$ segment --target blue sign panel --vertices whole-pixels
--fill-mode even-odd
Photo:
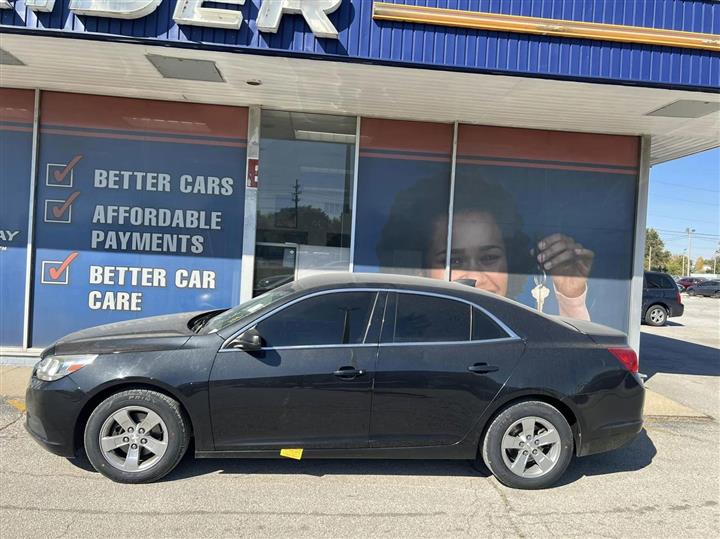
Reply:
[[[34,92],[21,90],[0,89],[0,177],[0,346],[23,346],[24,299],[26,266],[28,214],[31,182],[32,128],[34,101]]]
[[[228,307],[239,300],[244,200],[246,109],[48,93],[43,96],[37,207],[33,346],[45,345],[70,332],[91,326],[132,318],[176,312]]]
[[[720,84],[720,54],[711,50],[628,43],[450,27],[373,18],[375,0],[252,0],[225,2],[190,0],[136,0],[124,2],[102,2],[90,0],[15,0],[10,9],[0,9],[0,25],[27,31],[58,31],[66,35],[92,35],[99,39],[127,39],[191,47],[236,50],[298,56],[475,71],[512,73],[530,76],[631,83],[716,90]],[[549,19],[557,22],[574,21],[717,35],[720,27],[720,2],[698,0],[385,0],[386,4],[404,5]]]

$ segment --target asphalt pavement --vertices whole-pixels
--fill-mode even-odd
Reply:
[[[0,375],[0,528],[3,537],[437,537],[460,536],[524,537],[713,537],[720,528],[720,468],[718,408],[720,301],[687,298],[687,315],[666,328],[643,328],[641,370],[649,375],[648,386],[662,393],[660,405],[653,405],[644,430],[630,446],[608,453],[574,460],[559,486],[543,491],[510,490],[463,461],[275,460],[196,460],[189,456],[161,483],[135,486],[114,484],[92,470],[85,460],[70,461],[45,452],[25,432],[21,386],[28,369],[5,368]]]

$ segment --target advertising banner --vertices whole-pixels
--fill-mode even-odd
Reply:
[[[128,319],[183,311],[204,310],[227,307],[239,301],[243,223],[247,120],[247,109],[54,93],[43,94],[36,227],[36,253],[33,322],[33,346],[44,346],[67,333],[91,326]]]
[[[627,309],[632,269],[634,221],[639,159],[639,138],[630,137],[463,125],[459,125],[450,258],[450,280],[461,280],[478,288],[511,298],[546,313],[599,322],[627,332],[629,323]],[[383,137],[363,137],[358,180],[356,271],[377,271],[411,274],[445,279],[449,207],[449,162],[445,169],[440,168],[444,160],[440,152],[418,151],[430,131],[408,121],[408,130],[404,137],[386,138],[381,148],[373,145]],[[395,122],[376,120],[366,127],[380,133],[393,131]],[[399,140],[416,145],[414,151],[398,147]]]
[[[0,346],[21,347],[23,343],[24,298],[26,282],[26,259],[27,253],[29,200],[31,188],[32,137],[34,109],[34,92],[25,90],[0,89]]]

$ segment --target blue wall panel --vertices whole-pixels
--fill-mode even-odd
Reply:
[[[177,0],[164,0],[155,12],[143,18],[130,21],[115,19],[76,16],[68,10],[69,0],[57,0],[53,13],[35,13],[25,8],[25,0],[15,0],[15,11],[0,11],[0,24],[33,30],[59,30],[67,33],[128,37],[189,45],[240,48],[250,52],[259,50],[286,55],[316,56],[387,63],[391,62],[452,69],[501,72],[528,75],[664,86],[679,86],[711,90],[720,88],[720,54],[708,51],[450,28],[427,25],[372,21],[372,0],[346,0],[330,17],[340,33],[338,40],[316,39],[300,16],[285,16],[277,34],[259,33],[255,24],[261,0],[247,0],[245,6],[225,7],[242,11],[245,20],[238,31],[175,25],[172,16]],[[403,4],[668,29],[715,34],[720,33],[720,3],[713,0],[393,0],[397,4]]]

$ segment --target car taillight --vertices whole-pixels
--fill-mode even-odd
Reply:
[[[614,356],[632,373],[638,373],[638,359],[636,354],[634,350],[630,348],[608,348],[608,351]]]
[[[676,301],[680,304],[682,304],[681,297],[681,295],[679,291],[677,292],[676,293]]]

